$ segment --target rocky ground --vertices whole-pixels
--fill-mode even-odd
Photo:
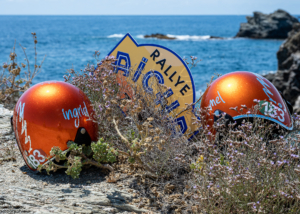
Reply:
[[[10,118],[13,113],[0,105],[0,213],[159,213],[140,208],[144,205],[140,203],[133,204],[134,201],[140,201],[140,195],[135,189],[129,188],[137,184],[134,177],[123,174],[121,174],[117,183],[111,183],[106,180],[108,173],[96,168],[83,169],[79,179],[73,179],[62,171],[55,172],[50,175],[43,173],[35,173],[28,169],[20,154],[13,134],[10,127]]]

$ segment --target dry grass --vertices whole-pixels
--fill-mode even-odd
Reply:
[[[288,133],[276,126],[260,119],[252,121],[241,121],[240,125],[227,125],[224,116],[214,126],[219,136],[214,141],[210,131],[201,120],[195,120],[202,128],[197,136],[192,142],[188,142],[185,136],[180,135],[176,129],[174,119],[161,108],[155,107],[152,101],[156,98],[151,94],[146,93],[137,85],[129,85],[126,80],[119,85],[117,81],[118,76],[114,72],[114,58],[108,57],[99,64],[95,72],[94,67],[89,66],[80,74],[71,73],[74,77],[68,80],[86,92],[92,101],[96,112],[95,120],[99,124],[101,136],[122,154],[122,161],[115,168],[135,176],[142,187],[138,187],[151,202],[136,202],[145,206],[160,207],[161,211],[180,213],[190,212],[197,213],[201,212],[206,213],[295,213],[299,208],[300,193],[299,178],[300,172],[299,157],[298,134],[293,135],[293,139],[285,137]],[[164,93],[165,88],[157,83],[151,86]],[[196,113],[200,119],[206,110],[197,108]],[[121,94],[130,89],[131,99],[127,99]],[[299,121],[298,115],[294,115],[295,122]],[[295,134],[299,127],[295,126]],[[134,68],[129,69],[130,73]]]
[[[39,65],[37,59],[37,51],[36,46],[38,42],[37,39],[36,33],[32,33],[34,44],[35,55],[34,64],[33,70],[30,66],[29,60],[26,53],[26,49],[20,43],[20,47],[22,48],[25,58],[25,63],[27,64],[22,63],[18,63],[18,57],[15,51],[16,47],[14,43],[14,45],[9,56],[9,60],[3,64],[0,68],[0,83],[0,104],[5,104],[6,107],[13,108],[20,96],[25,91],[31,86],[33,78],[37,75],[42,65],[45,57]],[[27,71],[25,69],[27,65]]]

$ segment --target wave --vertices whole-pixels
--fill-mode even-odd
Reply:
[[[273,70],[269,71],[271,70],[264,70],[260,72],[260,75],[264,76],[265,75],[269,74],[273,74],[277,72],[275,69],[275,71]]]
[[[204,92],[200,89],[201,90],[196,91],[196,100],[199,99]]]
[[[176,40],[189,41],[193,41],[206,40],[211,39],[211,36],[209,35],[175,35],[167,34],[168,37],[175,38]]]
[[[144,35],[137,35],[136,38],[143,39],[144,39]]]
[[[122,38],[126,35],[124,34],[114,34],[107,36],[107,38]]]
[[[234,38],[229,38],[219,37],[208,35],[178,35],[166,34],[166,36],[171,38],[175,38],[175,40],[186,41],[195,41],[212,40],[217,40],[221,39],[226,40],[232,39]],[[107,38],[122,38],[126,35],[124,34],[114,34],[107,36]],[[133,37],[140,39],[158,39],[155,37],[145,38],[144,35],[139,34],[139,35]]]

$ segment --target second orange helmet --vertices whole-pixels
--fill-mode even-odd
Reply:
[[[228,115],[235,121],[241,119],[255,117],[263,118],[276,123],[288,130],[293,130],[293,122],[291,114],[292,109],[281,95],[274,85],[265,78],[257,74],[243,71],[229,73],[218,78],[208,87],[203,95],[201,103],[201,108],[208,111],[205,115],[205,124],[212,127],[216,117],[222,113],[226,113]],[[252,113],[251,109],[258,104],[259,108],[258,112]],[[239,111],[242,107],[243,111]]]

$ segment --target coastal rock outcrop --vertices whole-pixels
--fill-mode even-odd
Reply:
[[[178,38],[171,36],[163,34],[157,33],[156,34],[144,35],[144,38],[155,38],[160,39],[173,40],[178,39]],[[207,39],[224,39],[223,37],[215,36],[202,36],[203,40],[204,38]],[[197,37],[202,37],[200,36],[190,36],[190,37],[192,40],[196,38],[197,40]],[[189,37],[187,36],[182,36],[185,37]]]
[[[177,38],[173,37],[170,37],[164,34],[163,34],[155,33],[157,34],[145,35],[144,38],[153,38],[162,39],[173,40]]]
[[[298,19],[292,16],[284,10],[279,9],[273,13],[269,14],[264,14],[260,12],[254,12],[253,17],[247,15],[247,23],[241,23],[239,31],[236,36],[237,37],[261,38],[268,39],[286,39],[288,36],[288,34],[292,29],[293,24],[299,23]]]
[[[293,30],[289,33],[289,37],[280,47],[277,53],[278,65],[278,71],[274,74],[270,74],[266,75],[266,78],[273,83],[278,90],[281,91],[286,98],[294,107],[294,111],[300,112],[300,23],[293,24]]]

